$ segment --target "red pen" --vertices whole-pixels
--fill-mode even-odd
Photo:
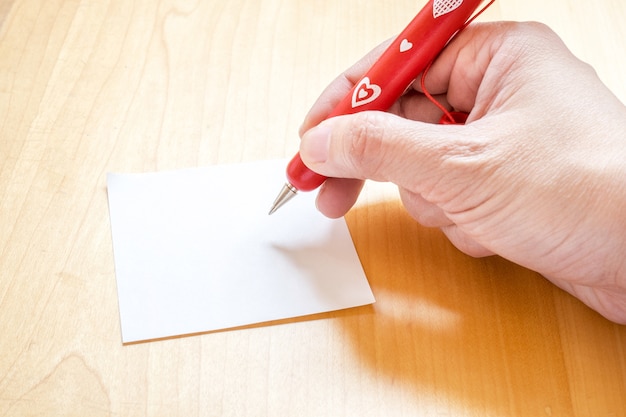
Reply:
[[[430,0],[425,6],[384,52],[363,77],[339,103],[327,118],[369,110],[387,111],[415,79],[436,57],[444,48],[451,39],[470,19],[483,0]],[[311,191],[319,187],[328,178],[314,172],[304,165],[298,152],[287,166],[287,182],[274,202],[269,214],[271,214],[296,195],[297,191]]]

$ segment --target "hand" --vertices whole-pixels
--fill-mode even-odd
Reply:
[[[301,158],[313,170],[331,178],[320,189],[317,208],[330,217],[340,217],[355,203],[364,179],[397,183],[405,209],[422,224],[441,228],[454,245],[471,256],[499,255],[538,272],[611,320],[626,324],[626,107],[603,85],[591,67],[575,58],[552,31],[541,24],[494,23],[471,25],[452,41],[432,66],[426,78],[426,88],[447,108],[470,113],[466,125],[436,125],[442,113],[422,94],[419,81],[387,112],[363,112],[322,121],[383,50],[384,44],[333,82],[313,106],[302,127]]]

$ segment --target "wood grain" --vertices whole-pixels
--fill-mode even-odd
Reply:
[[[105,178],[109,171],[140,172],[291,156],[298,146],[297,128],[320,91],[343,69],[404,26],[417,10],[415,2],[240,0],[132,0],[17,0],[0,2],[0,364],[0,416],[387,416],[626,416],[626,328],[608,322],[534,273],[497,258],[472,259],[456,251],[438,231],[420,227],[405,214],[392,187],[370,183],[359,204],[347,217],[359,255],[378,301],[372,306],[234,330],[125,346],[121,342]],[[500,0],[481,19],[486,20],[539,20],[551,25],[577,55],[593,65],[602,79],[621,100],[626,102],[626,28],[626,5],[619,0],[593,2]]]

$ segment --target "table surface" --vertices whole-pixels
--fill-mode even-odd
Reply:
[[[298,145],[297,129],[307,110],[326,84],[371,48],[397,33],[423,4],[415,1],[305,0],[135,0],[0,0],[0,416],[339,416],[626,416],[626,327],[610,323],[534,273],[499,258],[474,259],[459,253],[438,230],[420,227],[405,214],[392,187],[371,183],[347,221],[377,302],[372,306],[226,331],[127,345],[121,340],[105,176],[107,172],[145,172],[292,156]],[[549,24],[579,57],[592,64],[612,91],[626,103],[626,2],[619,0],[578,1],[572,0],[499,0],[481,20],[536,20]]]

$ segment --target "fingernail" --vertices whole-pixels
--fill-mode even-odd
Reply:
[[[322,124],[308,130],[302,137],[300,148],[300,154],[302,158],[310,163],[323,163],[328,159],[329,147],[329,139],[331,130],[327,125]]]

